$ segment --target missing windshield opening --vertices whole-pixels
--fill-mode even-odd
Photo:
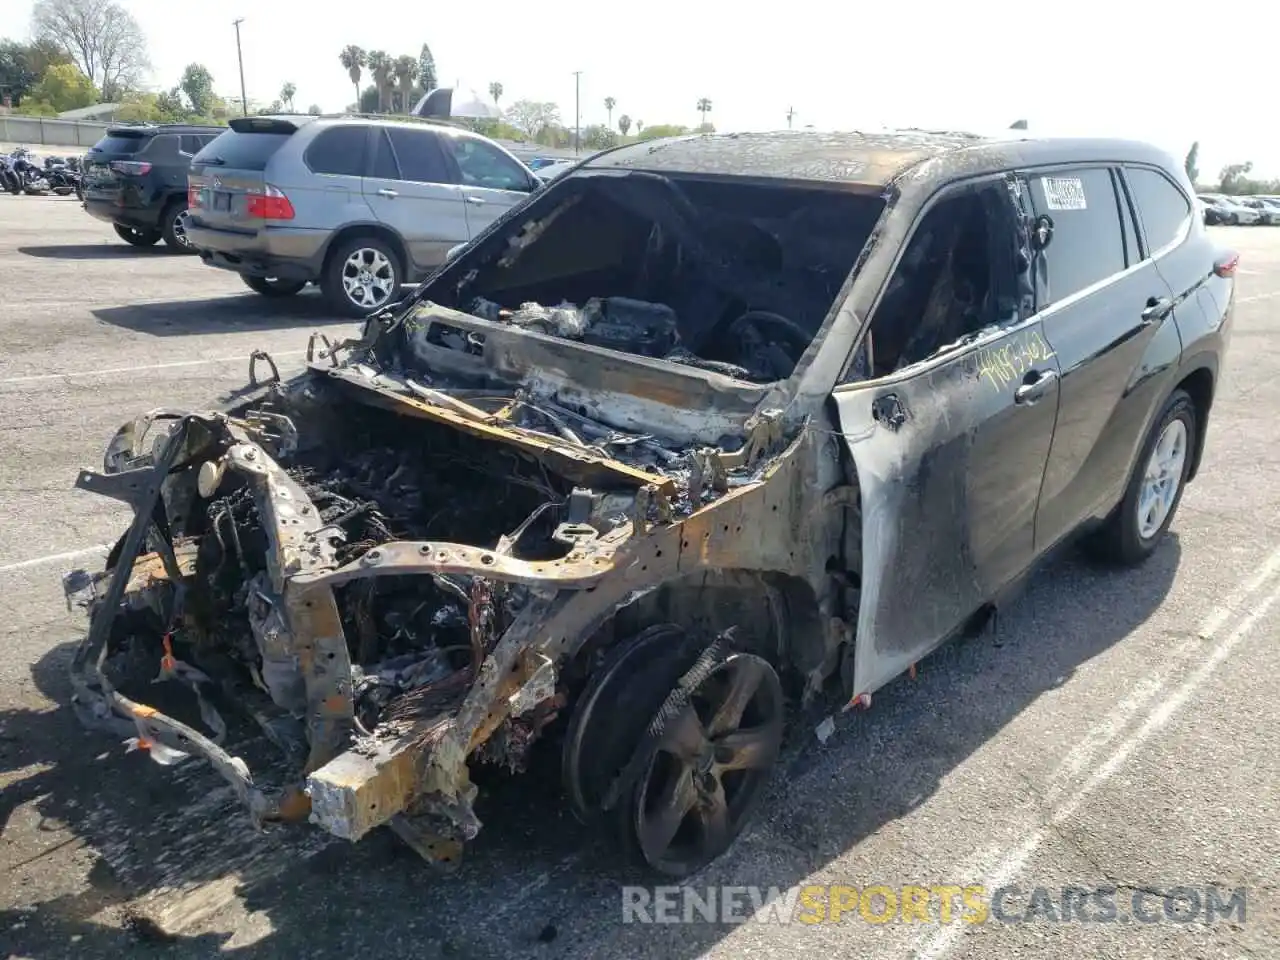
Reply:
[[[822,325],[882,210],[882,199],[850,192],[692,178],[633,174],[626,177],[581,177],[564,183],[553,206],[531,205],[532,218],[513,222],[502,236],[491,238],[454,290],[430,290],[427,296],[436,303],[540,333],[716,371],[750,382],[767,383],[788,377]],[[469,350],[467,342],[457,342],[454,349]]]

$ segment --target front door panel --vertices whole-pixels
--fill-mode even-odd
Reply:
[[[1058,405],[1057,364],[1038,321],[1031,319],[972,345],[956,356],[915,375],[838,387],[834,395],[841,429],[857,469],[862,501],[862,588],[855,652],[855,693],[870,693],[934,648],[1033,561],[1036,510],[1054,428]]]

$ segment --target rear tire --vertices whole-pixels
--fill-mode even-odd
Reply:
[[[306,285],[306,281],[283,280],[278,278],[271,278],[241,275],[243,282],[252,290],[264,296],[271,298],[282,298],[295,295],[301,291]]]
[[[395,302],[403,279],[400,256],[387,241],[374,237],[356,237],[342,243],[330,252],[321,283],[322,291],[332,307],[342,315],[355,318],[363,318]]]
[[[186,232],[188,220],[187,205],[185,201],[178,200],[173,202],[167,207],[162,215],[162,235],[166,246],[177,253],[192,254],[197,252],[187,239]]]
[[[119,237],[129,244],[138,247],[149,247],[155,245],[161,238],[161,232],[152,230],[141,230],[114,223],[113,228]]]
[[[1123,498],[1103,527],[1088,544],[1091,553],[1098,559],[1113,565],[1130,567],[1139,565],[1151,555],[1165,535],[1175,515],[1185,487],[1197,441],[1198,420],[1194,401],[1183,389],[1174,391],[1153,424],[1142,446]]]

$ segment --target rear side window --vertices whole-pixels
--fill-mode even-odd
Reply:
[[[180,138],[176,135],[165,134],[153,137],[145,149],[145,153],[150,157],[160,158],[167,157],[175,157],[180,147]]]
[[[1143,168],[1125,168],[1124,175],[1131,195],[1143,225],[1148,252],[1159,250],[1178,240],[1193,216],[1191,205],[1183,193],[1164,175],[1154,170]]]
[[[288,140],[291,134],[283,133],[251,132],[241,133],[229,130],[217,137],[197,153],[192,162],[196,164],[207,164],[248,171],[263,171],[271,158]]]
[[[388,131],[393,145],[403,179],[423,183],[451,183],[453,178],[449,174],[436,136],[431,132],[392,127]]]
[[[1119,204],[1109,169],[1101,167],[1032,175],[1029,179],[1036,215],[1046,215],[1052,219],[1054,227],[1052,239],[1044,254],[1048,283],[1047,297],[1042,307],[1061,300],[1126,269],[1125,246],[1121,224]]]
[[[149,137],[123,136],[108,135],[98,142],[93,149],[109,154],[124,155],[130,155],[138,152],[148,143]]]
[[[528,192],[530,186],[529,177],[524,168],[497,148],[481,140],[461,137],[449,137],[453,153],[458,166],[462,184],[485,188]]]
[[[180,148],[183,153],[194,154],[198,153],[208,141],[204,138],[194,135],[184,135],[180,137]]]
[[[365,126],[335,126],[322,131],[307,149],[305,159],[308,166],[314,173],[347,176],[364,176],[365,156],[369,128]]]

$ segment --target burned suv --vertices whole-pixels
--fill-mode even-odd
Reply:
[[[472,775],[483,765],[522,771],[536,742],[560,751],[565,798],[581,816],[613,822],[626,846],[655,870],[683,876],[726,850],[751,816],[781,748],[786,701],[831,696],[856,706],[951,636],[978,626],[1049,549],[1077,533],[1104,559],[1134,565],[1155,551],[1200,460],[1231,318],[1236,257],[1207,236],[1180,164],[1145,144],[1105,141],[993,141],[955,134],[795,134],[690,137],[619,148],[591,159],[488,228],[401,306],[369,317],[358,340],[331,343],[314,334],[301,376],[254,382],[215,411],[156,410],[120,428],[99,472],[82,472],[76,486],[130,503],[136,517],[99,574],[69,574],[66,589],[90,608],[90,631],[73,660],[74,702],[84,720],[119,731],[164,763],[203,757],[234,786],[257,822],[308,820],[349,841],[387,824],[428,859],[452,860],[479,828]],[[231,726],[259,724],[292,766],[274,787],[228,751]],[[191,687],[190,710],[164,713],[141,699],[156,675]]]

